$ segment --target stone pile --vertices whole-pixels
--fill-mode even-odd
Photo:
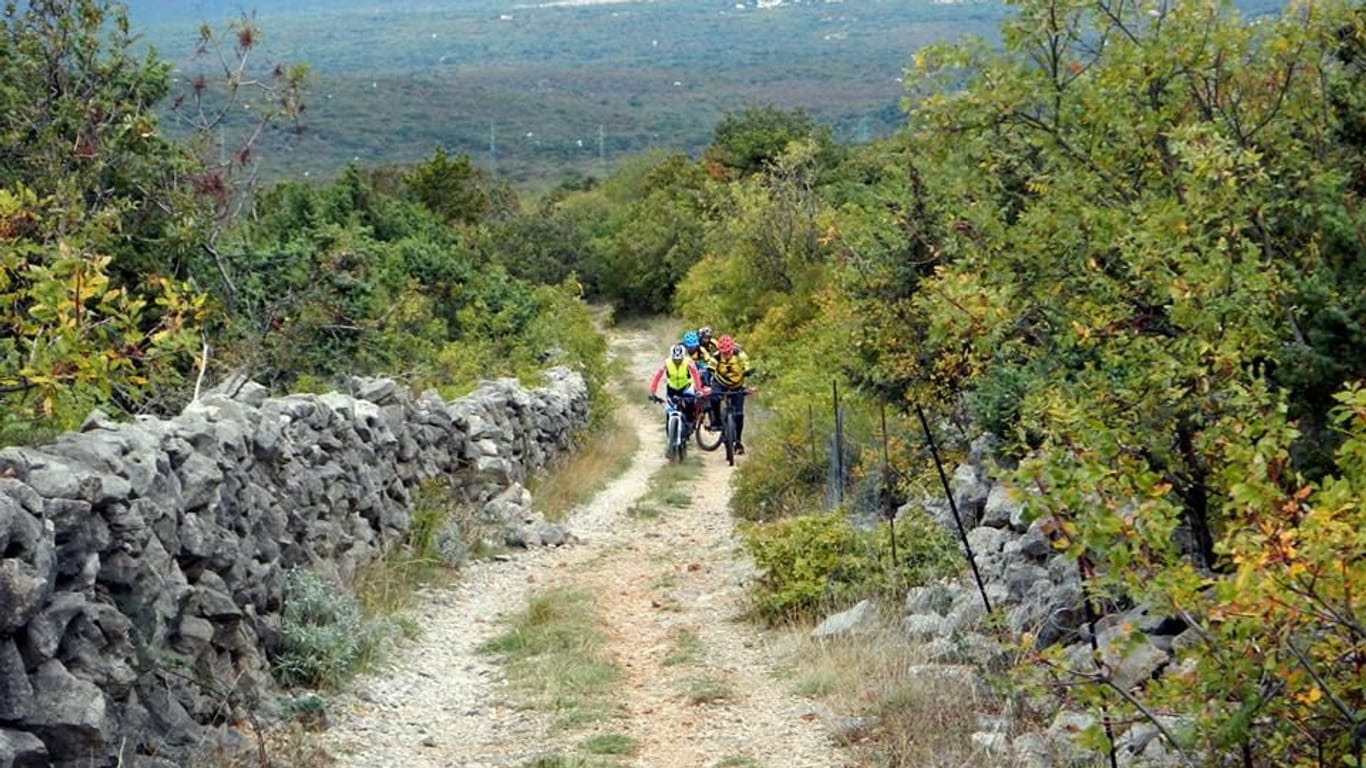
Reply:
[[[529,391],[510,379],[486,383],[467,397],[448,402],[430,393],[414,397],[392,380],[354,379],[349,392],[267,398],[264,388],[251,383],[205,396],[171,421],[143,416],[122,424],[95,415],[79,430],[42,447],[0,449],[0,766],[165,766],[186,764],[192,754],[231,735],[272,692],[268,662],[277,645],[286,572],[300,566],[343,580],[406,535],[414,492],[428,479],[443,478],[456,496],[527,543],[525,480],[570,447],[572,434],[589,420],[587,390],[581,375],[562,368],[549,371],[545,387]],[[542,526],[534,541],[557,539]]]
[[[1019,493],[994,477],[988,466],[990,442],[978,440],[965,463],[958,467],[950,485],[987,598],[1014,639],[1030,635],[1033,648],[1063,645],[1068,666],[1079,675],[1105,675],[1117,687],[1129,690],[1179,664],[1183,644],[1193,641],[1193,632],[1182,621],[1151,614],[1139,605],[1096,617],[1094,638],[1086,611],[1082,580],[1077,564],[1053,546],[1048,519],[1025,520],[1025,504]],[[999,670],[1009,661],[1003,648],[982,631],[986,612],[980,591],[972,581],[918,587],[908,592],[901,627],[910,638],[924,645],[931,662]],[[1049,702],[1034,701],[1030,718],[1051,715],[1051,726],[1044,732],[1021,731],[1011,717],[986,718],[974,742],[1000,759],[1023,768],[1094,764],[1095,756],[1076,747],[1076,736],[1095,722],[1094,714],[1063,711],[1048,712]],[[1162,767],[1183,764],[1152,723],[1141,723],[1116,731],[1118,765]],[[927,505],[940,525],[953,528],[952,509],[946,503]],[[1162,723],[1169,734],[1180,729],[1180,723]]]
[[[1047,519],[1025,520],[1024,501],[991,474],[988,441],[978,441],[950,483],[957,511],[983,582],[982,591],[971,578],[913,588],[908,592],[900,618],[900,632],[921,650],[929,663],[907,671],[913,683],[935,701],[956,701],[958,706],[984,705],[990,698],[985,673],[1002,673],[1010,663],[1009,650],[987,633],[983,592],[1013,638],[1031,635],[1034,648],[1063,645],[1068,667],[1080,675],[1106,675],[1113,684],[1127,690],[1185,662],[1180,653],[1195,637],[1183,622],[1133,606],[1097,618],[1093,643],[1078,565],[1052,546]],[[1095,756],[1076,747],[1076,735],[1096,722],[1094,713],[1054,711],[1052,701],[1019,699],[993,703],[994,713],[981,718],[980,730],[971,737],[975,745],[996,762],[1027,768],[1095,765]],[[1157,724],[1142,722],[1116,731],[1116,761],[1122,766],[1161,768],[1185,764],[1161,733],[1179,733],[1182,723],[1173,721]],[[816,636],[833,637],[873,631],[877,613],[870,604],[859,604],[822,622],[815,630]],[[958,535],[953,510],[944,500],[918,502],[942,526]],[[1049,718],[1052,725],[1042,733],[1021,728],[1021,722]]]

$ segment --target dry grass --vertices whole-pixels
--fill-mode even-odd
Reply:
[[[668,653],[661,662],[663,666],[673,666],[692,663],[700,658],[704,649],[701,641],[695,633],[686,627],[677,627],[669,632],[670,647]]]
[[[817,640],[809,636],[809,628],[792,629],[782,640],[791,661],[785,670],[796,694],[821,700],[840,716],[867,719],[867,728],[855,729],[844,736],[860,757],[860,764],[875,768],[957,768],[968,764],[978,768],[1007,768],[1009,760],[991,757],[972,742],[972,733],[982,730],[979,717],[1001,714],[1005,704],[990,697],[977,697],[972,690],[946,692],[942,686],[926,686],[909,671],[925,662],[917,650],[894,632],[833,640]]]
[[[703,705],[723,702],[734,698],[735,692],[730,682],[721,678],[713,676],[702,676],[688,679],[683,686],[683,697],[690,705]]]
[[[322,746],[320,737],[316,730],[296,721],[266,726],[260,732],[248,726],[243,726],[244,735],[253,746],[248,751],[231,754],[226,753],[219,749],[207,748],[191,757],[191,764],[205,768],[260,768],[264,766],[288,766],[292,768],[329,768],[336,764],[336,759]]]
[[[716,768],[763,768],[763,764],[751,757],[744,755],[730,755],[715,763]]]
[[[705,469],[702,458],[695,453],[690,455],[681,464],[665,464],[650,478],[647,493],[627,510],[632,517],[647,520],[657,519],[668,510],[686,508],[691,505],[694,492],[693,486],[697,479],[701,477]]]
[[[467,557],[481,554],[483,538],[494,531],[476,520],[471,510],[455,501],[450,490],[441,479],[433,479],[422,484],[413,497],[413,508],[406,539],[357,571],[349,585],[368,617],[399,617],[413,607],[417,590],[423,586],[450,584],[458,573],[443,555],[439,538],[442,529],[453,521],[458,525]],[[407,634],[415,630],[411,620],[400,618],[399,623]]]
[[[574,509],[587,502],[611,480],[627,470],[639,445],[639,440],[632,425],[617,414],[600,430],[586,434],[582,439],[579,447],[550,471],[530,480],[528,486],[533,498],[533,509],[549,521],[562,522]]]
[[[636,754],[639,748],[639,743],[634,737],[623,733],[614,732],[596,735],[585,739],[580,746],[583,751],[594,755],[611,755],[628,756]]]

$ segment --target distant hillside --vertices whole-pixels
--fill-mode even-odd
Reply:
[[[544,187],[571,173],[599,174],[619,156],[655,147],[694,153],[706,145],[720,116],[756,103],[802,108],[835,127],[839,140],[855,142],[887,134],[903,123],[901,73],[918,46],[967,34],[993,35],[1007,9],[998,1],[856,0],[814,2],[725,0],[526,3],[507,0],[265,0],[250,3],[204,0],[131,0],[133,23],[161,53],[191,71],[190,52],[201,19],[219,24],[253,10],[264,32],[263,55],[271,60],[308,62],[316,75],[303,135],[281,134],[262,154],[266,175],[330,175],[354,159],[369,163],[412,162],[441,144],[525,186]],[[1243,3],[1252,10],[1279,7],[1268,0]]]

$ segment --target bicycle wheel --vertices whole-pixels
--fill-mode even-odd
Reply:
[[[704,423],[707,417],[704,415],[699,418],[699,423],[696,429],[696,442],[699,448],[708,452],[716,450],[722,443],[723,435],[720,430],[712,431],[708,431],[704,425]]]
[[[684,444],[684,437],[682,433],[683,427],[681,415],[672,412],[668,418],[666,433],[667,444],[666,457],[672,462],[680,462],[682,459],[680,446]]]
[[[736,429],[733,415],[727,407],[723,416],[722,435],[722,440],[725,446],[725,452],[727,463],[733,466],[735,462]]]

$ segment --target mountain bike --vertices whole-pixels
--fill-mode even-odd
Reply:
[[[685,405],[681,398],[675,395],[663,398],[651,394],[651,401],[663,405],[665,416],[666,448],[666,457],[670,463],[681,463],[686,457],[687,444],[692,427],[685,412]]]
[[[715,450],[721,446],[723,441],[723,431],[719,428],[712,428],[703,426],[711,407],[711,401],[720,397],[719,392],[713,388],[710,394],[699,398],[701,409],[697,421],[698,423],[694,431],[697,444],[700,449],[710,452]]]
[[[720,445],[724,445],[726,460],[729,465],[733,466],[735,462],[735,447],[737,443],[737,430],[730,402],[732,395],[738,394],[749,395],[756,390],[752,387],[729,388],[716,388],[712,390],[711,399],[719,399],[720,429],[715,433],[717,437],[715,441],[710,443],[710,447],[702,440],[703,431],[698,429],[698,444],[705,450],[713,450]]]

